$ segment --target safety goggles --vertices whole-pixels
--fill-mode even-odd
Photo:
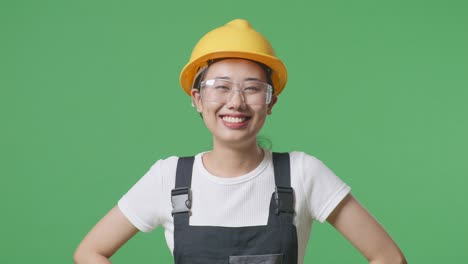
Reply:
[[[252,105],[262,105],[271,103],[272,91],[272,86],[269,84],[264,82],[253,80],[247,80],[239,83],[223,79],[212,79],[201,82],[201,92],[202,100],[219,103],[226,103],[230,101],[237,91],[245,104]]]

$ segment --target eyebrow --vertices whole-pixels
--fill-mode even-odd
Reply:
[[[219,79],[230,80],[231,78],[227,76],[222,76],[220,77],[214,77],[214,79]]]
[[[245,78],[244,81],[263,81],[257,78],[249,77],[251,78]]]
[[[249,77],[247,78],[246,78],[242,81],[263,81],[259,79],[254,77]],[[214,77],[214,79],[230,80],[231,80],[231,78],[227,76],[220,76],[218,77]]]

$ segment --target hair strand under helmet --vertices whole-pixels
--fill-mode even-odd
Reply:
[[[189,61],[182,70],[180,76],[180,83],[185,92],[190,95],[192,87],[196,75],[201,68],[206,67],[208,61],[220,58],[241,58],[256,61],[266,65],[272,70],[271,76],[275,95],[279,95],[286,85],[287,79],[287,71],[285,66],[281,60],[275,56],[274,50],[268,40],[258,32],[252,28],[248,21],[241,19],[236,19],[224,25],[209,32],[201,38],[194,48]]]

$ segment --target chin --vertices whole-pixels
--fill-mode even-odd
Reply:
[[[213,134],[213,139],[220,143],[228,145],[233,145],[237,147],[239,147],[243,145],[248,145],[252,143],[252,142],[256,142],[257,134],[255,133],[236,133],[236,131],[234,131],[229,133],[217,134],[219,135]]]

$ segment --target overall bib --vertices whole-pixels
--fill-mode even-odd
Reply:
[[[189,222],[191,202],[192,198],[190,189],[194,157],[185,157],[179,158],[177,168],[175,189],[172,190],[172,197],[174,228],[174,259],[176,264],[297,264],[298,249],[296,228],[293,223],[294,211],[294,194],[290,182],[290,162],[288,153],[273,153],[273,159],[275,182],[276,186],[271,198],[269,209],[268,225],[262,226],[231,227],[211,226],[190,226]]]

